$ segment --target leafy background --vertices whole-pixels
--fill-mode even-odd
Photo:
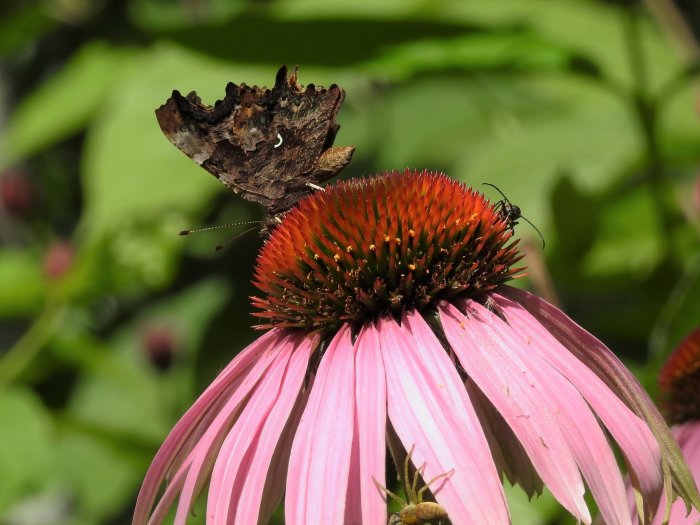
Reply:
[[[496,183],[545,235],[546,250],[527,223],[517,227],[527,247],[530,276],[525,284],[559,305],[621,355],[654,394],[658,366],[681,338],[700,323],[700,119],[696,79],[698,48],[691,31],[700,25],[700,13],[691,1],[649,0],[645,3],[568,0],[431,1],[425,0],[330,2],[326,0],[47,0],[3,2],[0,8],[0,498],[0,524],[127,524],[143,473],[166,432],[221,367],[255,336],[249,314],[250,276],[260,239],[253,233],[238,238],[230,249],[215,253],[212,248],[228,238],[221,232],[178,238],[181,228],[259,219],[261,210],[229,195],[219,183],[170,145],[158,128],[153,112],[174,90],[195,90],[210,104],[222,96],[226,81],[270,86],[280,64],[299,65],[301,83],[340,84],[347,92],[337,144],[358,147],[347,176],[359,176],[407,166],[440,170],[501,198],[481,182]],[[547,494],[530,504],[518,489],[509,490],[515,524],[571,523]]]

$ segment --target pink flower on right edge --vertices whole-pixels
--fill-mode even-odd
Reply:
[[[671,432],[676,440],[696,482],[700,481],[700,327],[685,338],[669,358],[659,374],[659,386],[666,396],[664,404],[666,409],[668,422],[672,424]],[[671,507],[669,525],[700,525],[700,511],[694,509],[688,514],[684,504],[679,499]],[[661,510],[654,519],[653,525],[662,524],[664,516]],[[665,507],[665,498],[661,500],[660,509]]]

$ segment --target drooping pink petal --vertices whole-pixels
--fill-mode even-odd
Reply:
[[[350,463],[347,491],[345,499],[346,502],[345,507],[344,524],[363,524],[362,515],[361,490],[361,481],[362,479],[359,462],[359,443],[357,413],[356,409],[353,437],[351,446]],[[376,525],[385,525],[379,523]]]
[[[346,523],[361,523],[365,525],[385,525],[387,520],[387,510],[384,495],[379,492],[372,480],[376,479],[380,484],[385,485],[386,425],[386,410],[387,398],[385,373],[380,348],[379,337],[375,324],[368,324],[360,332],[354,344],[355,354],[355,434],[357,449],[355,486],[359,491],[359,505],[353,505],[349,498],[346,508]]]
[[[516,324],[508,324],[479,304],[468,300],[466,305],[469,312],[477,312],[483,317],[491,316],[494,327],[513,352],[522,362],[527,363],[528,368],[541,388],[540,394],[549,399],[553,410],[552,414],[559,426],[580,470],[588,484],[605,520],[608,525],[626,525],[631,523],[622,476],[609,444],[589,406],[584,400],[580,393],[560,372],[541,357],[540,350],[548,344],[544,338],[533,337],[530,332],[515,329]]]
[[[287,525],[305,525],[315,523],[333,525],[343,523],[354,422],[354,408],[355,382],[354,359],[350,329],[344,325],[333,338],[320,363],[312,390],[293,443],[288,471],[285,510]]]
[[[499,327],[494,327],[495,314],[470,309],[467,317],[449,303],[441,303],[439,307],[440,318],[447,338],[469,376],[508,423],[522,444],[543,481],[560,503],[576,517],[588,524],[591,519],[583,497],[584,487],[575,460],[552,412],[554,408],[549,400],[544,397],[542,387],[530,368],[513,349],[510,343],[502,338]]]
[[[193,434],[199,428],[198,424],[205,416],[211,406],[231,384],[242,379],[260,356],[271,348],[275,348],[280,339],[284,337],[284,332],[280,330],[271,330],[259,338],[237,355],[217,377],[177,423],[166,438],[153,460],[146,475],[138,496],[132,520],[132,525],[142,525],[148,521],[148,517],[161,484],[166,474],[173,466],[174,459],[179,456],[184,444],[193,438]]]
[[[700,508],[700,498],[695,483],[678,447],[661,415],[652,401],[634,376],[607,347],[592,335],[572,321],[559,309],[529,293],[509,287],[504,286],[498,289],[501,294],[516,301],[531,313],[559,341],[590,368],[638,415],[645,420],[660,446],[664,487],[667,494],[677,493],[689,504]]]
[[[180,495],[174,525],[184,525],[196,497],[203,486],[214,464],[219,448],[227,433],[240,413],[241,408],[250,394],[256,387],[259,381],[273,364],[279,355],[290,351],[295,342],[295,337],[286,331],[286,336],[278,339],[276,348],[270,348],[259,356],[257,361],[240,386],[221,409],[212,423],[199,441],[192,453],[192,462]]]
[[[677,441],[680,447],[684,457],[696,481],[700,479],[700,420],[696,420],[672,426],[671,432]],[[700,522],[700,510],[693,508],[689,514],[682,500],[678,499],[671,505],[671,512],[669,521],[669,525],[698,525]],[[662,511],[665,506],[665,496],[663,496],[662,501],[659,507],[659,511],[656,515],[652,525],[662,525],[663,513]]]
[[[519,484],[529,498],[542,493],[543,483],[526,452],[507,423],[479,389],[474,385],[473,381],[468,379],[465,384],[468,393],[488,441],[498,470],[504,473],[511,485]]]
[[[451,475],[440,480],[430,487],[437,500],[447,511],[453,523],[488,524],[502,524],[511,523],[500,480],[490,453],[487,441],[456,369],[433,333],[418,313],[403,316],[401,327],[391,319],[380,319],[378,326],[382,355],[387,376],[388,416],[398,436],[407,451],[413,448],[412,460],[415,466],[425,464],[424,479],[429,480],[454,469]]]
[[[183,486],[191,461],[191,459],[186,461],[182,464],[174,475],[169,481],[167,487],[152,512],[148,520],[147,525],[160,525],[165,518]]]
[[[623,401],[587,366],[560,344],[556,338],[525,309],[517,303],[499,295],[494,295],[495,302],[503,311],[509,323],[515,327],[527,337],[543,343],[533,349],[559,371],[578,389],[620,447],[629,466],[633,471],[644,496],[653,507],[657,506],[662,480],[660,453],[658,445],[647,425],[625,405]]]
[[[262,524],[269,523],[272,516],[282,500],[286,486],[290,455],[296,431],[308,401],[311,384],[305,385],[297,399],[271,459],[265,484],[262,494],[258,523]]]
[[[299,345],[295,348],[275,403],[265,421],[252,448],[249,468],[243,478],[239,477],[234,488],[229,495],[233,519],[229,519],[228,523],[245,524],[257,524],[266,480],[269,475],[286,478],[286,469],[273,471],[270,468],[272,459],[286,425],[289,421],[302,387],[313,345],[309,338],[302,338]]]
[[[207,506],[207,525],[225,525],[236,522],[242,524],[249,523],[256,524],[258,506],[254,507],[255,515],[254,520],[236,521],[230,518],[233,514],[231,510],[232,499],[239,494],[245,484],[258,482],[260,488],[264,486],[266,471],[253,472],[248,476],[252,453],[251,448],[258,440],[261,430],[277,400],[287,369],[287,365],[295,348],[286,345],[279,353],[275,361],[251,395],[237,420],[228,433],[221,446],[211,475]],[[290,411],[298,390],[289,397],[288,404]],[[302,367],[308,363],[308,351],[303,357]],[[276,440],[278,433],[273,439],[273,447]],[[303,379],[304,370],[302,368],[301,379]],[[305,347],[310,348],[308,341]],[[282,420],[280,427],[285,424]]]

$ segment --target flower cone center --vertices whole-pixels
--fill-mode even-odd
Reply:
[[[265,296],[253,298],[253,305],[261,310],[254,314],[265,321],[260,328],[277,326],[302,328],[324,332],[334,331],[343,323],[359,323],[388,311],[398,312],[405,308],[429,309],[436,301],[464,294],[476,296],[514,277],[522,269],[511,266],[522,257],[516,249],[517,241],[510,242],[513,234],[510,224],[483,195],[439,173],[407,170],[337,183],[307,197],[288,213],[266,241],[257,259],[254,284]]]
[[[659,376],[659,387],[667,396],[665,403],[668,413],[668,418],[671,423],[682,423],[689,420],[700,420],[700,329],[697,329],[684,339],[668,360],[662,369]]]

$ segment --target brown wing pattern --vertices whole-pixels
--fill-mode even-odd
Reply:
[[[286,211],[312,190],[309,185],[323,182],[335,176],[350,162],[355,147],[332,147],[339,125],[334,121],[346,94],[335,84],[326,89],[309,84],[305,89],[297,81],[296,67],[289,76],[284,65],[277,74],[274,87],[270,89],[231,83],[227,84],[225,97],[211,106],[204,105],[194,91],[185,97],[177,91],[156,112],[159,125],[168,139],[189,157],[218,178],[240,196],[264,206],[268,212],[269,220]]]

